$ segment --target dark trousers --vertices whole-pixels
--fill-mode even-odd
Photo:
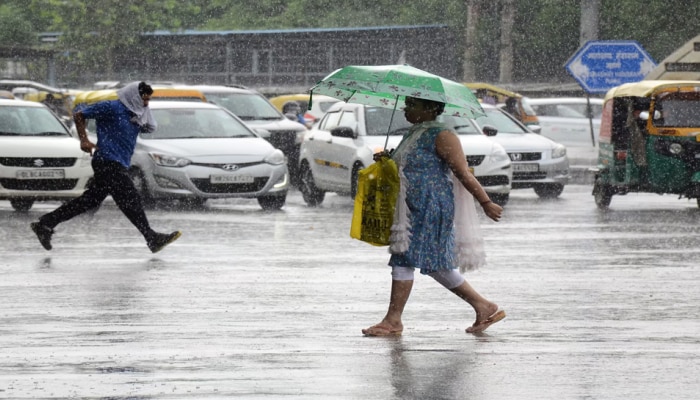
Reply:
[[[74,217],[99,206],[107,196],[111,195],[118,207],[134,226],[139,230],[147,241],[156,233],[151,229],[143,208],[140,196],[129,176],[127,169],[118,162],[93,159],[92,166],[94,173],[93,184],[79,197],[72,200],[40,218],[40,223],[52,229],[57,225]]]

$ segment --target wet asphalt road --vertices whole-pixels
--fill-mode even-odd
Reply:
[[[418,276],[405,313],[403,338],[363,338],[359,330],[379,321],[386,309],[390,280],[386,248],[376,248],[348,238],[352,202],[348,198],[330,195],[319,210],[305,207],[298,193],[292,193],[283,212],[263,213],[255,201],[212,201],[206,209],[177,211],[160,208],[147,212],[155,229],[183,229],[182,239],[153,256],[130,224],[109,202],[93,216],[82,216],[58,227],[52,252],[43,251],[27,225],[56,203],[37,204],[29,213],[15,213],[6,201],[0,201],[0,399],[230,399],[696,399],[700,390],[700,212],[695,202],[648,194],[613,198],[610,213],[597,212],[588,186],[571,185],[557,201],[540,201],[531,190],[514,191],[501,223],[482,220],[489,264],[485,269],[466,275],[472,285],[507,310],[509,316],[480,336],[465,334],[474,317],[467,305],[426,276]]]

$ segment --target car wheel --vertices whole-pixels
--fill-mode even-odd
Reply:
[[[355,199],[358,189],[359,171],[365,168],[360,164],[356,164],[353,168],[351,178],[351,192],[350,194],[352,199]]]
[[[600,183],[599,179],[596,179],[593,190],[594,200],[597,207],[601,210],[607,210],[611,202],[612,198],[612,191],[609,186],[604,184]],[[699,201],[699,207],[700,205],[700,199]]]
[[[299,188],[302,194],[303,199],[309,207],[314,207],[320,205],[323,201],[325,197],[325,192],[318,188],[315,184],[312,172],[308,164],[304,162],[301,167],[300,176],[300,183]]]
[[[10,203],[11,205],[16,211],[23,212],[30,210],[33,205],[34,201],[34,200],[31,199],[20,198],[16,199],[10,199]]]
[[[266,211],[274,211],[279,210],[285,205],[286,199],[286,193],[282,195],[276,195],[262,196],[257,198],[257,200],[262,209]]]
[[[534,187],[534,191],[540,198],[547,199],[553,199],[559,197],[563,191],[565,185],[559,184],[541,184],[543,185],[538,185]]]
[[[509,194],[499,194],[495,193],[493,194],[489,194],[489,196],[493,202],[497,204],[502,207],[503,207],[508,203],[509,199]]]
[[[141,197],[142,202],[145,207],[152,206],[155,202],[153,198],[149,193],[147,184],[142,172],[137,168],[133,168],[129,170],[129,174],[134,185],[136,189]]]

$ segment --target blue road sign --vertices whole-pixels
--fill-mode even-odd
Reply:
[[[565,66],[567,70],[579,83],[587,93],[605,93],[610,89],[625,83],[641,81],[644,77],[656,67],[656,63],[637,41],[589,41],[584,45],[567,61]]]

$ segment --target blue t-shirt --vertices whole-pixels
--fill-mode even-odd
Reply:
[[[96,103],[81,110],[85,119],[95,119],[97,128],[97,149],[93,157],[98,159],[118,162],[128,169],[140,129],[138,124],[131,122],[131,119],[134,114],[122,103],[118,100],[111,101],[103,101]]]

